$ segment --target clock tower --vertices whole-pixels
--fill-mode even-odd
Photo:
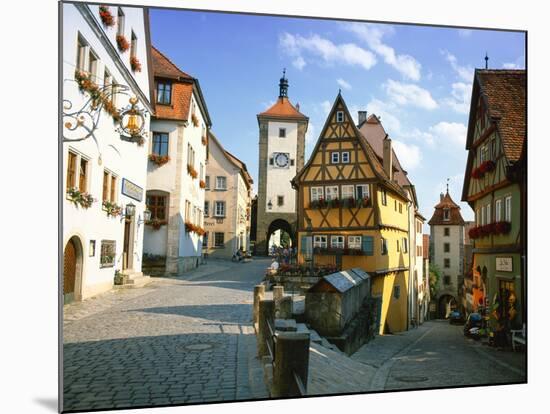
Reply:
[[[305,135],[308,125],[308,117],[299,112],[299,105],[293,106],[288,97],[288,90],[289,84],[284,71],[279,83],[279,96],[275,104],[265,111],[257,115],[259,130],[259,168],[256,243],[255,248],[256,254],[267,254],[269,238],[277,230],[283,230],[291,235],[293,246],[297,246],[295,237],[297,214],[297,194],[291,185],[291,181],[304,166],[305,146]]]

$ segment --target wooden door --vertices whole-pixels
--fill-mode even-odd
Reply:
[[[74,297],[76,274],[77,256],[76,247],[73,241],[71,239],[67,244],[65,248],[64,255],[64,262],[63,285],[64,303],[68,303],[73,301]]]
[[[129,250],[130,228],[130,224],[131,224],[130,220],[126,219],[125,221],[124,230],[123,252],[123,270],[127,269],[128,267],[129,259],[128,254],[129,256]]]

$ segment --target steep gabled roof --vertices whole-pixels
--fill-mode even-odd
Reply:
[[[453,201],[448,191],[444,196],[443,196],[438,204],[434,208],[434,213],[432,217],[428,223],[430,225],[464,225],[464,220],[461,215],[460,211],[460,207]],[[444,211],[448,209],[450,214],[448,220],[444,220]]]
[[[263,112],[257,115],[260,117],[270,117],[285,118],[302,119],[307,120],[308,118],[303,114],[291,103],[287,97],[279,97],[276,102],[270,108]]]
[[[153,65],[154,74],[155,76],[181,80],[184,79],[191,81],[193,80],[193,77],[182,71],[167,57],[156,48],[153,46],[151,46]]]

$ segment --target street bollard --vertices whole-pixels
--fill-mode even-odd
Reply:
[[[302,393],[307,390],[308,371],[309,363],[309,355],[310,337],[309,333],[282,332],[278,332],[273,373],[272,397],[295,397],[303,395]],[[296,382],[295,374],[300,380],[304,389],[301,391]]]
[[[262,284],[254,286],[254,291],[253,312],[253,323],[255,328],[257,329],[258,320],[259,316],[259,305],[260,301],[264,299],[265,293],[265,285]]]
[[[258,348],[258,356],[261,357],[269,355],[269,351],[266,342],[269,339],[271,343],[271,333],[269,328],[267,324],[267,318],[273,323],[274,317],[274,300],[263,300],[259,302],[259,317],[257,338]]]
[[[283,301],[284,293],[284,287],[279,285],[277,285],[273,287],[273,298],[275,305],[275,318],[279,317],[280,310],[282,299]]]

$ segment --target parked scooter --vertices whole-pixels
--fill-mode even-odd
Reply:
[[[481,338],[485,333],[483,316],[479,313],[475,312],[469,315],[464,326],[463,331],[465,336],[477,340]]]

